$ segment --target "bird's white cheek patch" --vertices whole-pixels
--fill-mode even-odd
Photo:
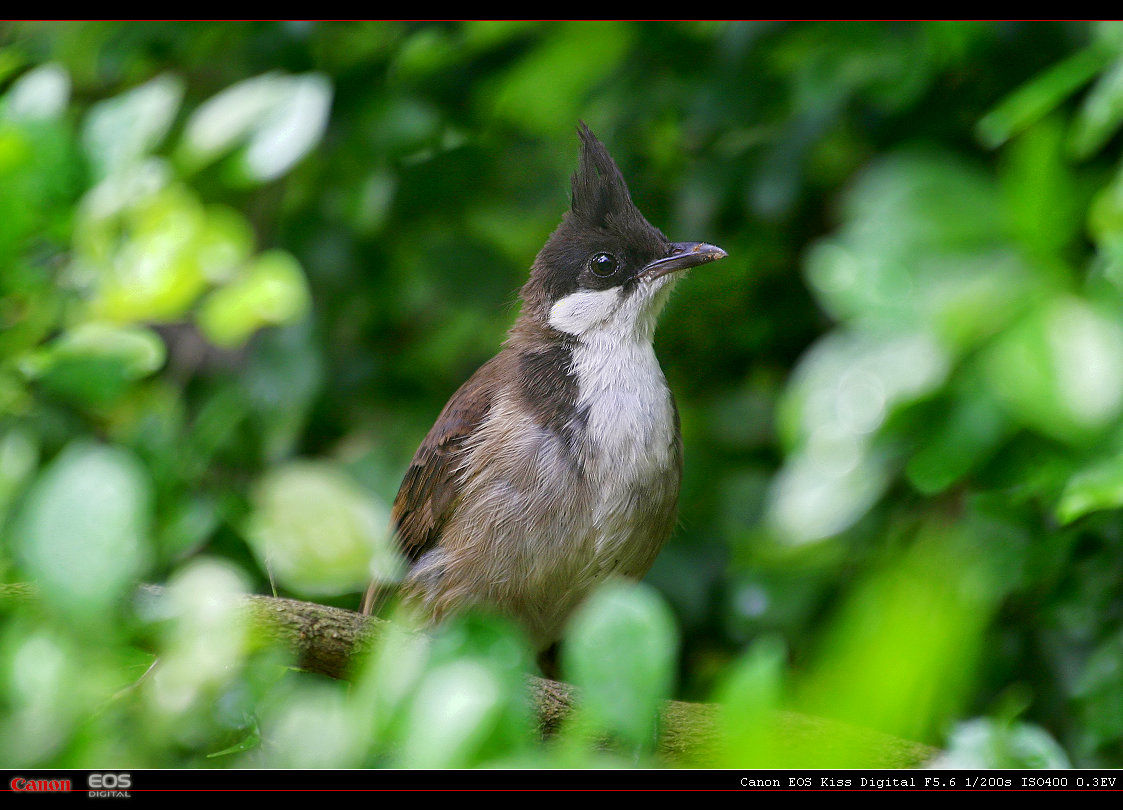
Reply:
[[[573,293],[557,301],[550,309],[549,324],[560,331],[573,335],[581,335],[601,325],[611,318],[619,306],[620,287],[600,291],[586,290]]]

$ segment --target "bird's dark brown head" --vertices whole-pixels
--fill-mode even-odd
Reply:
[[[582,121],[578,130],[581,143],[579,166],[572,179],[572,206],[537,256],[522,294],[524,305],[523,316],[571,334],[581,334],[618,315],[633,321],[649,315],[652,322],[666,296],[655,293],[668,286],[670,273],[724,257],[724,250],[702,243],[674,243],[648,221],[634,204],[624,178],[605,147]],[[624,301],[635,298],[628,307]],[[617,323],[617,330],[627,325]]]

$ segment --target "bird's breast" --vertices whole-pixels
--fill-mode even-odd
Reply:
[[[579,344],[573,351],[572,369],[577,383],[577,410],[585,421],[582,436],[582,485],[588,496],[587,532],[591,571],[644,572],[649,564],[650,543],[661,545],[664,537],[652,537],[663,532],[645,524],[647,514],[663,511],[665,503],[677,499],[679,469],[677,426],[673,401],[650,341],[637,341],[607,346],[591,343]]]
[[[650,343],[638,341],[604,347],[596,342],[575,346],[572,356],[572,373],[575,378],[577,392],[575,409],[584,423],[582,438],[586,474],[603,483],[641,481],[658,474],[670,465],[677,431],[673,402],[663,374]]]

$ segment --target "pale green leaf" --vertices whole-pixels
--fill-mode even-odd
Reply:
[[[620,735],[634,745],[649,746],[654,742],[653,734],[661,702],[668,698],[674,681],[675,661],[678,651],[678,631],[669,608],[655,590],[643,584],[611,580],[591,595],[571,621],[563,648],[564,670],[568,679],[582,690],[583,705],[596,726]]]
[[[128,450],[78,441],[68,446],[41,474],[28,494],[14,538],[27,571],[44,591],[44,600],[74,618],[96,619],[127,593],[150,560],[149,536],[151,489],[147,472]]]
[[[83,141],[100,178],[104,177],[144,158],[161,142],[171,126],[178,111],[184,90],[183,82],[178,78],[165,73],[135,88],[111,99],[97,103],[89,111],[83,125]]]

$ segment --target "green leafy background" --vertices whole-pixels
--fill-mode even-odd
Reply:
[[[654,765],[655,709],[667,697],[720,703],[727,744],[693,765],[748,767],[870,764],[860,751],[776,750],[773,708],[827,717],[939,746],[957,766],[1123,766],[1123,27],[1116,23],[526,23],[92,23],[0,24],[0,568],[5,581],[37,583],[37,601],[0,603],[0,762],[10,767],[416,767]],[[429,638],[391,630],[348,686],[288,668],[281,654],[248,643],[233,606],[238,593],[271,591],[351,608],[366,580],[398,572],[385,538],[386,515],[405,464],[447,397],[502,342],[531,259],[564,212],[579,119],[587,121],[616,157],[643,212],[672,238],[716,242],[730,257],[681,283],[662,317],[656,347],[681,409],[686,456],[680,528],[641,587],[608,586],[572,622],[562,674],[587,692],[582,709],[548,746],[535,739],[522,681],[535,666],[515,628],[495,617],[469,616]],[[159,609],[132,599],[137,582],[168,583]]]

